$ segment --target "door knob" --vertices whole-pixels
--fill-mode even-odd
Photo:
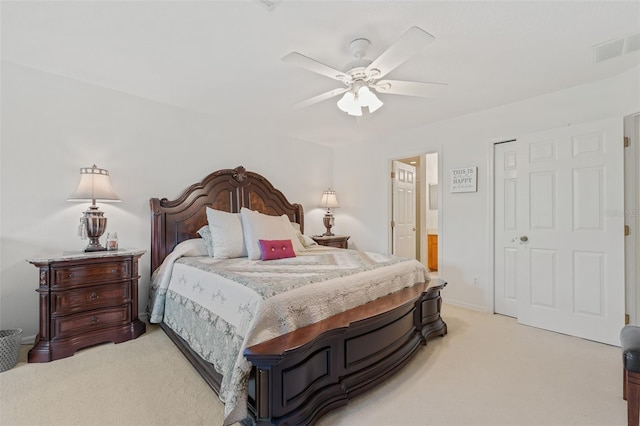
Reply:
[[[528,241],[528,237],[526,236],[521,236],[520,239],[521,242],[526,242]]]

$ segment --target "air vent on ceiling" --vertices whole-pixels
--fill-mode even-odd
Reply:
[[[593,46],[594,54],[594,60],[596,63],[634,52],[640,50],[640,31],[632,34],[612,40]]]
[[[630,35],[626,37],[625,44],[624,53],[629,53],[634,52],[640,50],[640,32],[637,32],[637,33]]]
[[[255,0],[268,10],[271,11],[275,8],[276,2],[278,0]]]

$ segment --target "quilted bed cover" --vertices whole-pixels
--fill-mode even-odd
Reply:
[[[219,397],[225,405],[225,426],[247,418],[247,388],[251,365],[243,356],[244,349],[397,291],[430,280],[426,268],[416,260],[375,253],[315,246],[292,258],[264,261],[241,258],[217,260],[205,255],[193,256],[194,251],[179,245],[158,269],[152,278],[149,310],[151,322],[163,322],[180,335],[202,358],[211,363],[223,377]]]

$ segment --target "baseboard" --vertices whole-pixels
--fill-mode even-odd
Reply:
[[[147,312],[143,312],[138,315],[138,318],[142,321],[146,323],[149,323],[149,313]]]
[[[488,313],[492,313],[485,306],[481,306],[459,301],[448,299],[444,299],[443,297],[443,303],[463,308],[481,312]]]
[[[32,345],[34,344],[36,335],[32,335],[30,336],[26,336],[21,338],[21,344],[24,345]]]

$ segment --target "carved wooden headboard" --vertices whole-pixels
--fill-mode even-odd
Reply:
[[[151,214],[151,272],[155,270],[179,242],[198,237],[197,231],[203,226],[207,224],[206,207],[234,213],[238,213],[242,207],[272,215],[286,214],[292,222],[299,223],[302,231],[304,231],[304,220],[303,207],[299,204],[293,204],[288,201],[282,192],[274,188],[268,180],[259,174],[248,171],[241,166],[234,168],[219,170],[208,175],[200,182],[190,186],[175,200],[150,198]]]

